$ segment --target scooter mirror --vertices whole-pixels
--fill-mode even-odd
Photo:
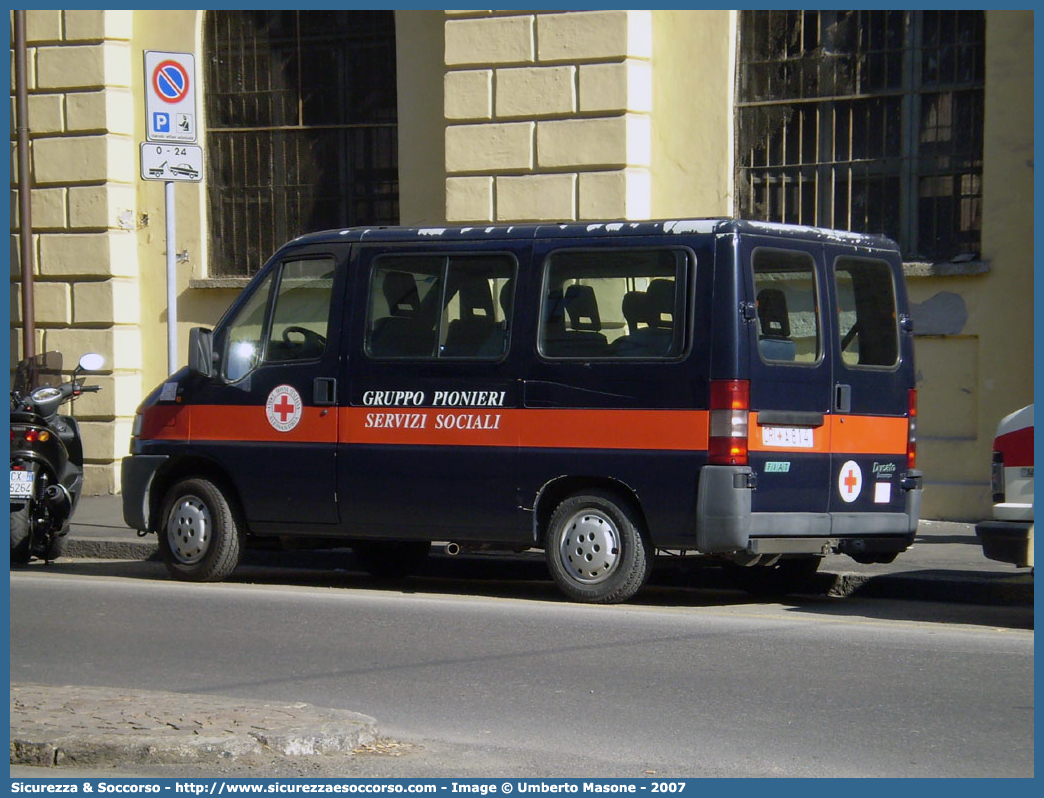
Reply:
[[[105,359],[102,355],[95,353],[86,353],[79,359],[79,368],[84,371],[97,371],[102,369],[105,365]]]

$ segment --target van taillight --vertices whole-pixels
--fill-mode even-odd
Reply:
[[[1004,477],[1004,454],[1000,451],[994,450],[992,459],[991,478],[992,500],[994,504],[1004,503],[1006,499],[1006,493]]]
[[[909,420],[908,431],[907,460],[907,466],[908,470],[915,469],[916,465],[917,396],[917,389],[909,389],[909,396],[908,419]]]
[[[709,430],[709,463],[724,465],[748,465],[748,424],[750,399],[749,380],[717,380],[711,382]]]

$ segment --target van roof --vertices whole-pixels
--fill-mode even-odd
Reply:
[[[590,221],[558,223],[485,224],[405,227],[391,226],[356,227],[305,234],[293,240],[295,244],[326,243],[332,240],[377,242],[443,239],[466,240],[560,238],[577,238],[597,236],[710,235],[733,233],[770,235],[885,249],[899,250],[897,245],[885,236],[797,225],[723,218],[692,218],[673,220],[631,221]]]

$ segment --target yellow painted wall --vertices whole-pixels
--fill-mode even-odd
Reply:
[[[444,16],[443,11],[395,11],[397,62],[397,93],[399,112],[399,168],[400,224],[420,226],[445,222],[445,154],[443,78]]]
[[[118,488],[118,464],[113,457],[126,451],[134,409],[141,391],[140,374],[142,351],[136,300],[139,276],[135,255],[135,185],[131,51],[132,11],[48,10],[26,13],[29,152],[31,175],[32,239],[37,353],[55,349],[63,354],[68,371],[85,351],[99,352],[106,360],[103,372],[90,379],[103,390],[73,402],[72,412],[80,421],[86,455],[85,480],[88,491],[107,492]],[[18,220],[11,217],[11,277],[12,361],[21,355],[21,282]],[[18,178],[16,167],[11,174],[13,190]],[[17,194],[13,195],[12,213],[17,214]],[[16,119],[12,113],[12,150]],[[16,87],[12,69],[11,91]]]
[[[990,502],[989,483],[992,441],[996,424],[1005,415],[1033,401],[1033,11],[987,11],[982,233],[982,259],[988,266],[986,273],[966,276],[909,277],[908,284],[913,301],[945,310],[932,316],[934,323],[951,326],[948,333],[916,338],[921,413],[920,465],[925,472],[924,515],[973,521],[988,515]]]
[[[696,10],[666,11],[654,11],[652,70],[653,81],[652,164],[652,218],[732,216],[733,109],[736,12]]]

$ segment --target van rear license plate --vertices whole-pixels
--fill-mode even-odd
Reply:
[[[766,446],[794,448],[814,448],[814,437],[812,428],[804,427],[761,426],[762,436],[762,444]]]
[[[34,473],[30,471],[26,471],[10,470],[10,498],[31,498],[33,486]]]

